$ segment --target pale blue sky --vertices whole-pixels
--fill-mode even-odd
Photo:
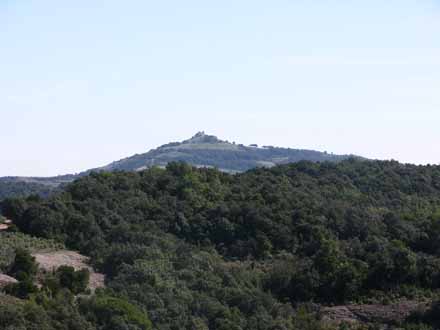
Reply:
[[[242,0],[202,1],[187,0],[141,1],[50,1],[0,0],[0,175],[54,175],[81,171],[173,141],[186,139],[200,129],[232,141],[324,150],[336,153],[354,153],[368,157],[416,163],[440,163],[440,5],[440,1],[409,0],[369,1]]]

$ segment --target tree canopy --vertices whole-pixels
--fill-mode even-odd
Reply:
[[[47,198],[8,199],[3,202],[3,211],[22,232],[57,241],[90,256],[94,265],[108,276],[108,297],[94,302],[99,306],[104,303],[113,308],[130,311],[114,299],[123,299],[148,314],[154,327],[158,329],[297,329],[295,310],[304,303],[340,304],[355,301],[360,302],[383,297],[410,297],[432,293],[440,287],[440,167],[407,165],[392,161],[365,161],[351,159],[336,163],[320,163],[302,162],[266,169],[258,168],[235,176],[212,169],[197,169],[183,163],[171,163],[164,169],[154,168],[139,172],[93,173],[68,185],[65,190]]]

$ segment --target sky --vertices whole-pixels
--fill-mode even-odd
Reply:
[[[415,164],[440,164],[440,5],[440,1],[411,0],[350,0],[286,0],[158,1],[142,0],[112,1],[0,0],[0,176],[49,176],[83,171],[174,141],[185,140],[200,130],[237,143],[270,145],[326,151],[341,154],[356,154],[375,159],[392,159]]]

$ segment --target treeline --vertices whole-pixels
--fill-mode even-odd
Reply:
[[[33,194],[37,194],[46,197],[55,189],[52,187],[47,185],[36,183],[26,182],[22,182],[14,180],[9,180],[4,178],[0,180],[0,201],[6,198],[23,197],[28,196]]]
[[[108,291],[146,311],[156,329],[306,329],[305,323],[315,330],[320,326],[312,319],[301,324],[293,309],[306,302],[331,304],[433,294],[440,286],[440,167],[404,165],[396,162],[364,161],[351,159],[337,163],[319,163],[303,162],[266,169],[255,169],[239,175],[229,175],[213,169],[196,169],[182,163],[171,163],[165,170],[156,168],[137,173],[94,173],[71,184],[62,192],[48,198],[7,199],[3,204],[3,211],[21,231],[40,237],[54,239],[91,257],[95,266],[108,275]]]

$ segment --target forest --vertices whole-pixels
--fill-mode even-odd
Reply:
[[[259,168],[233,175],[207,168],[198,169],[181,162],[170,163],[165,169],[155,167],[141,172],[101,172],[82,177],[48,197],[7,198],[1,204],[2,214],[14,222],[11,231],[61,245],[89,256],[94,267],[106,275],[106,288],[98,290],[95,295],[82,294],[87,276],[66,268],[50,275],[41,289],[32,286],[32,257],[22,248],[16,251],[14,260],[3,266],[3,271],[20,279],[19,283],[6,289],[8,299],[0,300],[0,329],[83,329],[126,330],[149,329],[168,330],[187,329],[236,330],[333,329],[316,316],[320,307],[351,303],[388,302],[400,299],[429,299],[433,304],[426,312],[414,315],[398,326],[407,330],[436,329],[440,322],[437,299],[440,282],[440,166],[405,165],[394,161],[366,161],[353,158],[336,163],[330,162],[316,163],[305,161],[268,168]]]

